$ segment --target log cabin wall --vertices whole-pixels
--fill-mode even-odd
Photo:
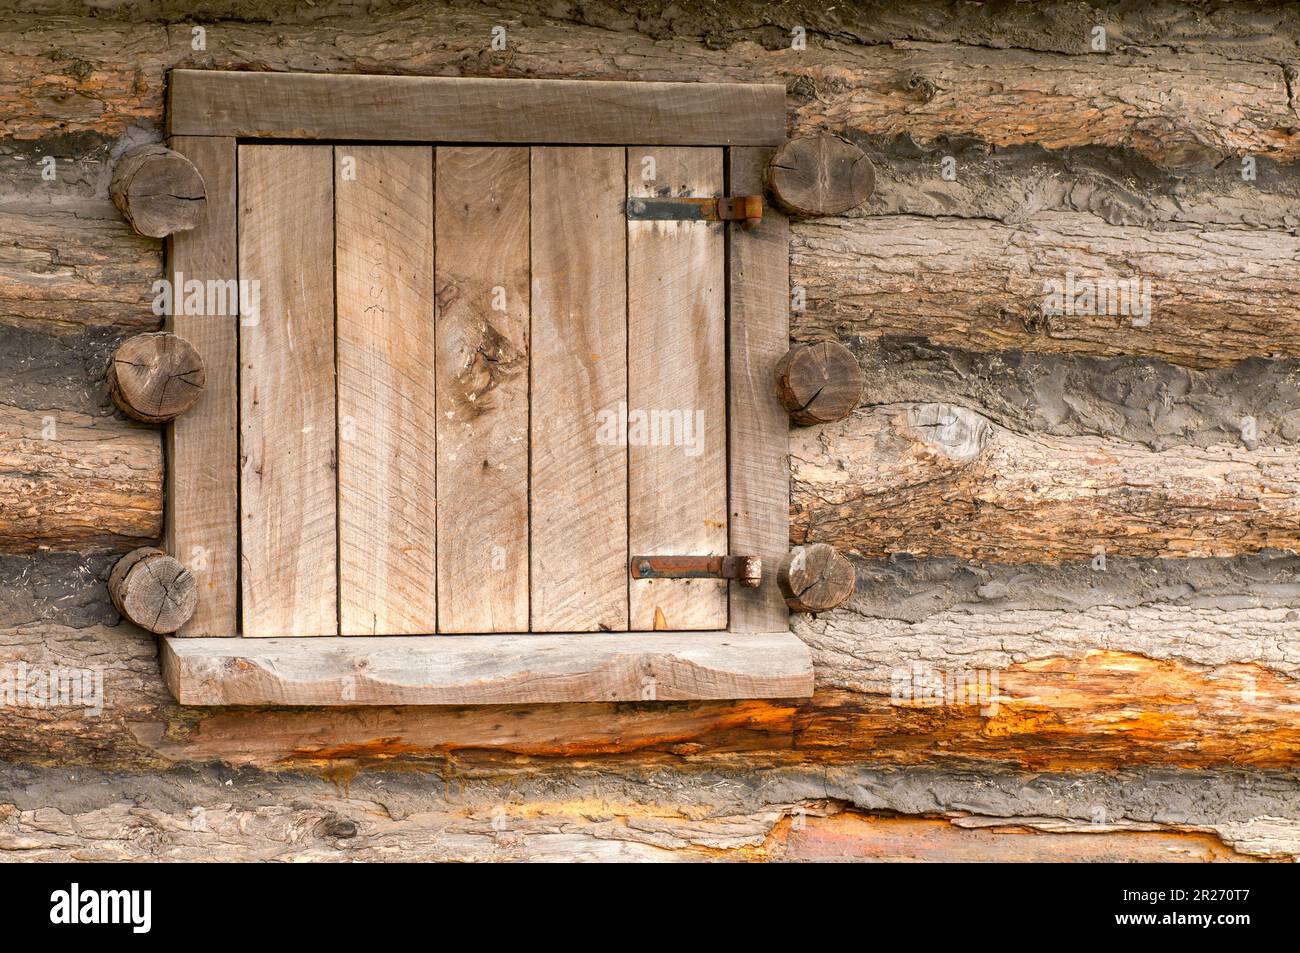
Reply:
[[[1300,13],[1294,5],[1158,4],[1111,13],[1085,4],[865,3],[861,5],[611,2],[423,5],[335,0],[318,3],[33,0],[0,17],[0,657],[9,681],[63,667],[102,674],[102,712],[8,698],[0,711],[0,848],[13,858],[386,858],[590,857],[639,859],[922,858],[1293,859],[1300,854],[1300,495],[1300,102]],[[181,709],[160,681],[156,638],[118,619],[104,585],[116,557],[161,536],[163,447],[159,431],[115,412],[102,376],[121,339],[157,327],[149,287],[163,273],[162,242],[135,235],[108,198],[113,162],[130,146],[162,139],[165,72],[174,67],[685,81],[784,81],[791,135],[825,129],[852,139],[876,164],[876,193],[860,210],[792,224],[791,279],[806,300],[791,316],[796,341],[840,340],[866,371],[864,403],[846,420],[791,433],[793,541],[831,542],[855,559],[859,591],[847,607],[794,623],[817,661],[817,691],[812,700],[444,708]],[[1151,321],[1042,314],[1045,283],[1091,268],[1152,282]],[[953,694],[970,674],[995,679],[999,704]],[[897,703],[939,677],[938,697]],[[491,48],[493,28],[506,28],[506,50]]]

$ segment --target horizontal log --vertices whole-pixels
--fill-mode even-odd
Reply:
[[[1130,763],[1215,769],[1236,765],[1289,768],[1300,746],[1293,706],[1300,702],[1300,666],[1291,637],[1300,608],[1299,557],[1256,557],[1233,560],[1113,560],[1105,573],[1078,564],[1060,567],[972,566],[951,560],[859,562],[857,596],[838,612],[796,619],[796,633],[813,651],[819,691],[807,701],[681,701],[457,707],[181,708],[163,683],[156,637],[129,625],[104,626],[95,620],[114,615],[103,583],[112,560],[87,560],[71,567],[63,554],[0,558],[0,667],[26,666],[36,676],[58,669],[103,676],[102,713],[83,718],[83,705],[0,704],[0,760],[123,767],[219,761],[242,765],[347,773],[387,765],[423,769],[506,770],[534,759],[596,758],[606,771],[637,771],[647,765],[841,765],[868,760],[887,765],[959,761],[1006,762],[1028,769],[1110,770]],[[961,688],[973,676],[985,693],[907,697],[907,686],[930,679]]]
[[[374,15],[364,23],[278,25],[273,32],[258,24],[224,23],[221,41],[205,53],[213,67],[288,70],[457,74],[470,62],[477,72],[545,77],[696,81],[784,81],[795,90],[794,132],[810,131],[820,126],[874,136],[909,136],[918,143],[967,136],[1000,147],[1037,143],[1051,149],[1093,145],[1128,148],[1176,168],[1205,167],[1232,153],[1252,153],[1292,160],[1300,154],[1300,140],[1283,67],[1208,53],[1193,58],[1162,50],[1085,56],[900,42],[868,47],[810,44],[806,50],[793,50],[786,34],[769,49],[750,42],[719,50],[691,38],[647,36],[562,22],[511,23],[509,49],[494,53],[486,46],[501,13],[458,10],[454,16],[430,11]],[[191,55],[190,46],[165,28],[86,20],[76,29],[33,17],[6,37],[0,87],[13,102],[0,134],[27,139],[60,132],[97,131],[116,136],[133,124],[159,128],[165,71]],[[79,72],[59,68],[55,55],[86,64]]]
[[[1289,768],[1300,750],[1300,732],[1291,713],[1300,701],[1300,686],[1261,665],[1237,662],[1213,667],[1112,651],[1033,659],[998,670],[992,694],[901,701],[889,693],[825,689],[802,704],[767,701],[602,703],[525,706],[181,709],[163,689],[152,639],[133,629],[69,629],[34,625],[6,634],[7,665],[21,662],[37,674],[57,665],[100,672],[114,690],[103,696],[104,710],[98,718],[78,718],[82,704],[70,707],[10,706],[0,711],[0,752],[8,760],[137,767],[144,764],[212,761],[335,772],[394,765],[500,770],[523,759],[582,758],[630,766],[743,763],[752,767],[806,764],[839,765],[864,760],[895,765],[973,761],[1018,765],[1029,770],[1103,770],[1131,764],[1205,769],[1247,765],[1260,769]],[[910,664],[899,661],[905,678],[912,679]]]
[[[1255,355],[1300,356],[1300,311],[1291,303],[1300,292],[1300,237],[1286,232],[1188,228],[1177,232],[1111,226],[1083,213],[1044,213],[1018,224],[905,216],[811,221],[792,225],[791,284],[806,289],[807,311],[794,317],[793,335],[806,341],[837,336],[872,339],[887,334],[924,337],[937,344],[987,351],[1010,349],[1154,357],[1193,367],[1224,365]],[[1134,279],[1148,281],[1133,298],[1114,296],[1115,306],[1083,297],[1084,281],[1110,281],[1118,290]],[[1056,316],[1046,312],[1058,287],[1075,306]]]
[[[975,412],[949,404],[905,404],[874,407],[816,430],[792,431],[792,542],[824,542],[867,557],[903,552],[919,556],[951,556],[987,562],[1042,563],[1091,559],[1099,553],[1135,556],[1228,556],[1273,549],[1300,551],[1300,451],[1295,448],[1183,447],[1157,452],[1119,440],[1025,435],[994,425]]]
[[[88,551],[125,551],[162,535],[162,469],[161,438],[156,428],[130,424],[114,417],[90,417],[73,413],[31,411],[0,405],[0,542],[0,552],[26,552],[43,549],[74,549]]]
[[[54,330],[70,330],[87,325],[116,325],[146,328],[158,327],[163,319],[152,311],[152,286],[162,275],[162,242],[136,235],[108,201],[93,200],[57,207],[32,204],[0,203],[0,322],[47,325]]]
[[[6,817],[0,848],[7,860],[150,861],[563,861],[1032,860],[1190,862],[1293,858],[1300,850],[1292,787],[1273,777],[1129,772],[1113,777],[918,770],[862,768],[768,771],[758,786],[742,771],[658,771],[649,782],[604,771],[532,776],[456,777],[454,796],[426,777],[393,771],[347,784],[288,774],[242,771],[232,787],[227,772],[207,767],[175,772],[115,773],[93,770],[10,768],[0,771],[0,810]]]

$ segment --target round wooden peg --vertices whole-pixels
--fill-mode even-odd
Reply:
[[[777,580],[786,602],[792,610],[802,612],[822,612],[831,610],[843,604],[854,592],[856,583],[854,566],[829,544],[818,543],[794,548],[784,559],[778,572]]]
[[[860,148],[847,140],[829,133],[822,132],[788,141],[775,152],[765,172],[766,185],[776,203],[787,211],[800,216],[838,215],[865,202],[874,190],[874,167]]]
[[[108,586],[111,599],[121,615],[150,632],[164,634],[177,631],[191,618],[197,605],[197,586],[193,575],[177,560],[156,548],[144,547],[132,551],[117,562],[111,572]]]
[[[206,189],[201,175],[187,157],[157,144],[150,144],[133,148],[124,153],[115,166],[110,188],[111,197],[123,215],[136,232],[149,237],[160,238],[196,227],[206,215]]]
[[[204,365],[198,353],[188,341],[168,332],[137,334],[124,341],[115,352],[107,373],[107,381],[112,398],[117,406],[130,417],[148,423],[162,423],[173,419],[193,406],[201,394],[205,383]]]
[[[843,419],[853,412],[860,400],[865,378],[856,359],[848,349],[836,342],[819,342],[814,344],[793,347],[778,363],[775,370],[777,395],[793,421],[800,424],[818,424]]]

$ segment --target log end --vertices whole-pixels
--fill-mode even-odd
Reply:
[[[854,355],[840,343],[830,341],[793,347],[778,363],[775,370],[777,396],[795,423],[809,425],[832,422],[846,417],[853,412],[859,402],[864,384],[864,375]]]
[[[775,152],[765,172],[765,184],[777,204],[791,214],[802,216],[837,215],[859,206],[869,198],[874,189],[874,167],[861,149],[847,140],[829,133],[822,132],[788,141]]]
[[[174,419],[194,405],[202,393],[206,380],[203,362],[195,348],[187,340],[168,332],[158,332],[134,335],[119,345],[108,368],[107,381],[113,401],[128,416],[146,423],[161,423]]]
[[[838,607],[848,600],[855,591],[856,582],[854,566],[829,544],[817,543],[795,548],[784,559],[778,573],[778,583],[788,606],[795,612],[826,612]]]
[[[111,599],[121,615],[142,628],[157,634],[168,634],[179,630],[192,616],[197,606],[198,592],[194,576],[178,561],[161,550],[151,547],[142,547],[129,553],[116,563],[110,575],[108,586]]]
[[[110,189],[113,201],[135,231],[148,237],[161,238],[194,228],[202,222],[206,213],[206,187],[201,175],[189,159],[161,145],[150,144],[134,148],[123,154],[115,167]]]

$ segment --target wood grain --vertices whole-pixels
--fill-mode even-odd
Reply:
[[[838,215],[857,207],[869,198],[874,188],[874,167],[860,148],[842,137],[825,132],[799,137],[782,145],[773,156],[765,171],[765,184],[775,201],[792,214],[809,216]]]
[[[55,550],[90,552],[124,552],[161,536],[163,515],[163,466],[161,441],[156,429],[113,417],[93,417],[67,412],[31,411],[0,404],[0,552]]]
[[[1021,435],[960,406],[927,403],[878,406],[816,430],[796,430],[790,443],[794,474],[792,541],[823,542],[870,557],[905,552],[918,556],[952,556],[989,562],[1042,563],[1092,559],[1099,554],[1160,557],[1227,556],[1269,549],[1300,552],[1300,453],[1293,447],[1248,449],[1244,446],[1177,447],[1159,452],[1114,438]]]
[[[812,667],[807,647],[791,632],[734,636],[724,632],[665,632],[642,636],[575,633],[543,635],[489,635],[420,639],[375,638],[312,640],[168,640],[163,647],[163,678],[183,705],[336,705],[556,703],[570,701],[637,701],[806,696],[812,692]]]
[[[439,477],[437,582],[440,632],[521,632],[529,628],[529,383],[530,259],[529,242],[530,162],[527,148],[439,148],[437,155],[437,268],[438,320],[437,457]]]
[[[335,244],[338,395],[338,583],[340,635],[430,634],[436,630],[434,409],[435,359],[433,152],[429,147],[341,146],[334,148]]]
[[[155,332],[131,336],[118,347],[108,368],[106,380],[113,403],[128,416],[146,423],[162,423],[173,419],[191,408],[200,398],[206,379],[202,360],[195,348],[183,338],[168,332]]]
[[[869,340],[885,335],[919,336],[944,345],[982,351],[1020,350],[1105,355],[1137,354],[1194,367],[1224,365],[1256,355],[1300,356],[1300,311],[1291,304],[1300,291],[1294,264],[1300,257],[1300,237],[1278,230],[1186,226],[1166,231],[1130,225],[1112,226],[1093,214],[1070,211],[1034,212],[1015,222],[895,215],[803,222],[796,227],[791,249],[792,282],[806,289],[807,311],[796,318],[795,337],[802,340],[856,337]],[[1138,281],[1137,295],[1087,299],[1085,281],[1109,281],[1116,291]],[[1053,290],[1063,291],[1076,289],[1064,314],[1046,312]]]
[[[166,550],[188,568],[196,580],[199,596],[195,612],[178,634],[184,636],[232,636],[238,633],[239,486],[238,353],[239,296],[237,290],[221,314],[171,314],[166,327],[192,344],[204,364],[204,392],[193,409],[166,427]],[[168,144],[192,163],[206,182],[207,208],[203,222],[194,229],[174,234],[167,241],[167,274],[173,282],[178,273],[188,280],[229,282],[238,278],[236,167],[236,142],[231,138],[175,137]]]
[[[161,145],[152,143],[134,147],[122,155],[115,167],[110,189],[112,199],[133,229],[142,235],[159,238],[194,228],[204,220],[206,208],[205,185],[201,174],[193,163],[182,154]]]
[[[855,409],[862,395],[864,375],[852,351],[835,341],[820,341],[810,345],[795,346],[777,363],[774,375],[778,397],[793,421],[803,425],[813,425],[843,419]]]
[[[732,228],[729,245],[730,314],[728,336],[729,517],[730,552],[759,555],[765,565],[764,580],[758,589],[730,584],[729,627],[734,631],[770,631],[788,626],[788,610],[772,571],[788,551],[790,489],[788,447],[789,420],[775,393],[771,375],[789,345],[789,228],[787,218],[776,209],[768,208],[761,223],[749,230]],[[728,154],[730,189],[737,194],[757,194],[771,151],[760,148],[732,148]]]
[[[625,630],[628,624],[627,475],[626,448],[613,441],[600,442],[600,427],[627,397],[625,166],[625,150],[613,147],[540,147],[532,149],[531,253],[532,257],[532,378],[530,542],[531,575],[531,628],[538,632]]]
[[[628,536],[630,553],[638,555],[723,555],[727,549],[725,225],[719,223],[629,220],[627,241],[628,321]],[[727,625],[727,582],[708,579],[633,579],[630,583],[630,629],[720,629]],[[627,198],[662,196],[716,196],[723,192],[722,150],[660,147],[627,150]]]
[[[239,147],[239,258],[241,279],[261,281],[261,310],[259,323],[240,328],[242,635],[260,637],[338,634],[337,575],[333,191],[332,147],[245,145]]]
[[[108,589],[114,605],[124,618],[150,632],[163,634],[175,632],[191,618],[197,603],[197,589],[194,575],[174,558],[155,547],[142,547],[126,555],[114,566],[108,581]]]
[[[306,73],[226,72],[178,69],[170,74],[168,122],[172,134],[255,136],[259,138],[372,139],[456,142],[597,143],[776,144],[784,138],[785,88],[777,84],[663,83],[365,75],[336,76]]]

